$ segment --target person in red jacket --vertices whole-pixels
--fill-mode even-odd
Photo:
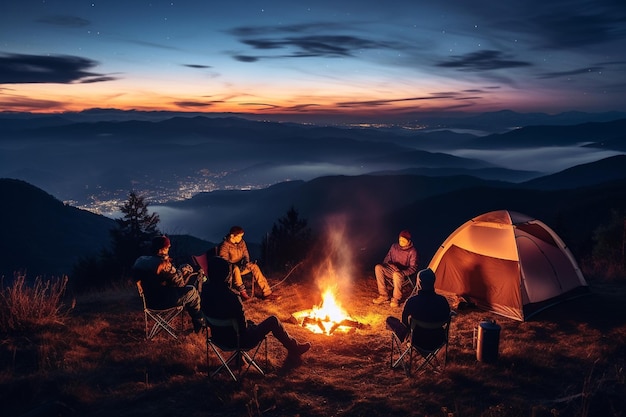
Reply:
[[[386,280],[392,281],[393,285],[393,289],[392,298],[390,302],[390,307],[398,307],[402,296],[402,287],[405,279],[411,275],[417,273],[418,263],[418,254],[411,240],[411,233],[407,230],[403,230],[399,233],[398,242],[392,244],[382,263],[375,266],[375,273],[379,297],[373,300],[373,304],[381,304],[389,301],[389,297],[386,285]]]

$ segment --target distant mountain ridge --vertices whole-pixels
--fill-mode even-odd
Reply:
[[[472,217],[488,211],[503,209],[522,212],[546,222],[565,240],[576,256],[584,256],[590,252],[592,231],[609,220],[611,209],[626,211],[626,156],[622,155],[575,167],[556,174],[521,184],[482,180],[471,176],[439,177],[401,175],[327,176],[308,181],[284,182],[261,190],[239,191],[218,191],[200,194],[189,200],[148,208],[161,214],[160,230],[173,235],[192,235],[193,239],[180,240],[179,251],[194,251],[207,242],[219,242],[233,224],[240,224],[246,229],[246,239],[255,244],[261,241],[272,225],[293,205],[317,233],[330,232],[341,234],[352,255],[362,267],[368,270],[381,258],[401,229],[408,228],[416,235],[414,241],[421,253],[421,266],[426,264],[440,243],[457,227]],[[71,267],[80,257],[96,254],[110,243],[109,230],[115,225],[113,220],[64,204],[49,194],[21,180],[0,179],[0,193],[5,196],[5,203],[0,206],[1,249],[3,254],[0,270],[5,276],[26,266],[31,274],[58,274],[71,272]],[[172,212],[180,212],[184,223],[168,220]]]
[[[90,123],[102,121],[123,121],[136,120],[156,122],[176,117],[240,118],[255,121],[265,121],[285,123],[323,125],[333,125],[367,123],[382,124],[377,115],[373,121],[361,116],[358,120],[350,120],[342,123],[338,117],[328,117],[325,121],[308,118],[302,114],[293,115],[285,114],[262,114],[194,112],[147,111],[94,108],[82,111],[48,114],[36,113],[0,112],[0,119],[20,121],[29,120],[32,126],[47,126],[58,125],[62,120],[66,124],[85,122]],[[595,113],[572,111],[555,114],[539,113],[522,113],[508,110],[478,113],[457,112],[433,113],[423,112],[408,114],[399,119],[392,119],[387,123],[398,125],[416,123],[449,128],[484,130],[492,133],[508,131],[513,128],[532,125],[571,125],[589,122],[603,122],[626,118],[626,113],[618,111]]]
[[[307,182],[298,181],[280,184],[263,190],[202,193],[189,200],[158,206],[157,211],[165,209],[163,219],[169,228],[187,233],[196,233],[209,240],[226,233],[230,225],[244,223],[249,241],[260,241],[276,219],[284,214],[291,205],[318,230],[336,227],[343,228],[350,241],[362,249],[362,254],[373,253],[380,255],[398,230],[408,227],[414,228],[426,257],[457,225],[485,211],[507,209],[535,216],[557,227],[560,219],[571,217],[572,223],[561,225],[564,233],[576,235],[576,244],[581,248],[588,245],[592,229],[608,219],[610,209],[626,209],[626,156],[622,155],[569,169],[540,181],[516,184],[500,181],[488,181],[469,176],[445,177],[431,177],[406,175],[339,177],[323,177]],[[594,209],[586,208],[592,201],[597,201]],[[585,218],[578,219],[567,213],[574,213]],[[576,229],[583,223],[590,224],[583,229]]]
[[[623,139],[626,128],[626,118],[613,121],[586,123],[568,126],[527,126],[502,134],[495,134],[464,142],[464,146],[472,148],[490,149],[517,148],[533,148],[545,146],[570,146],[588,142],[590,147],[600,143],[602,147],[616,139]]]
[[[515,169],[485,161],[479,153],[472,157],[454,153],[461,149],[483,150],[517,148],[572,146],[584,141],[597,148],[615,152],[624,152],[623,135],[626,119],[588,123],[572,126],[528,126],[505,133],[479,136],[447,130],[431,131],[414,130],[409,132],[400,128],[368,129],[257,121],[233,117],[179,116],[155,120],[135,120],[62,123],[62,119],[71,115],[22,117],[5,115],[0,120],[1,140],[0,177],[19,178],[48,191],[66,201],[74,201],[81,205],[104,198],[97,190],[105,190],[123,195],[131,189],[159,190],[159,196],[168,195],[171,200],[179,189],[204,184],[206,189],[259,188],[290,180],[311,180],[320,176],[409,173],[446,176],[465,174],[488,180],[496,178],[511,182],[525,181],[544,174],[540,169]],[[485,120],[500,117],[509,120],[516,114],[484,114]]]

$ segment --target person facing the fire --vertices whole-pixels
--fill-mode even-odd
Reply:
[[[208,282],[204,284],[201,296],[204,314],[210,318],[221,319],[236,319],[240,330],[240,345],[245,346],[254,346],[271,332],[276,339],[287,349],[287,361],[291,362],[298,361],[302,355],[308,351],[312,345],[308,342],[301,343],[289,334],[280,321],[274,314],[257,324],[246,319],[243,304],[237,293],[230,289],[229,285],[231,272],[230,264],[224,259],[216,255],[208,259]],[[211,328],[209,319],[209,327],[211,331],[212,338],[217,341],[232,345],[236,344],[236,337],[233,330],[217,327]]]
[[[242,276],[248,273],[252,274],[253,278],[257,283],[262,292],[262,299],[269,300],[273,297],[272,291],[265,277],[256,262],[251,262],[249,252],[245,240],[243,240],[244,230],[241,226],[232,226],[228,234],[224,237],[219,249],[219,256],[225,259],[231,264],[233,272],[233,287],[237,289],[242,300],[246,301],[250,299],[243,282]]]
[[[421,286],[417,294],[408,298],[403,308],[401,320],[393,316],[387,317],[386,322],[387,328],[395,333],[401,341],[405,339],[409,333],[410,328],[409,317],[422,322],[431,323],[442,323],[449,319],[451,311],[447,299],[442,295],[436,293],[434,287],[436,277],[434,272],[429,268],[422,270],[419,274],[419,278]],[[432,329],[428,329],[420,327],[416,327],[413,334],[413,341],[427,348],[435,348],[445,335],[445,330],[440,327]]]
[[[381,304],[389,301],[388,291],[386,284],[386,280],[391,280],[393,284],[393,289],[392,298],[390,302],[390,307],[398,307],[402,297],[402,289],[404,281],[411,275],[417,273],[418,263],[418,254],[412,242],[411,233],[407,230],[403,230],[399,233],[398,242],[393,243],[387,253],[382,263],[375,265],[375,274],[379,296],[373,300],[373,304]]]
[[[169,256],[170,240],[167,236],[157,236],[152,240],[151,249],[151,255],[141,256],[136,260],[132,268],[134,279],[141,282],[147,302],[153,308],[167,308],[182,304],[192,319],[194,330],[197,334],[206,324],[200,306],[200,295],[194,285],[186,285],[186,274],[194,270],[188,265],[184,265],[179,271],[175,268]]]

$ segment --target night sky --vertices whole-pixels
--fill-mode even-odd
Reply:
[[[521,112],[604,111],[626,111],[626,2],[622,0],[530,0],[508,1],[479,0],[373,1],[357,0],[309,1],[246,1],[30,0],[6,0],[0,6],[0,110],[44,112],[78,111],[95,107],[104,108],[216,112],[289,113],[343,112],[347,114],[387,116],[428,111],[491,111],[509,109]]]

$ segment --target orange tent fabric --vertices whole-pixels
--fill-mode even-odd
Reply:
[[[524,321],[540,311],[562,300],[587,292],[588,286],[574,257],[559,236],[543,222],[523,214],[504,210],[500,210],[483,214],[468,221],[455,230],[443,243],[433,257],[429,266],[436,274],[435,289],[442,293],[454,294],[483,309],[517,320]]]

